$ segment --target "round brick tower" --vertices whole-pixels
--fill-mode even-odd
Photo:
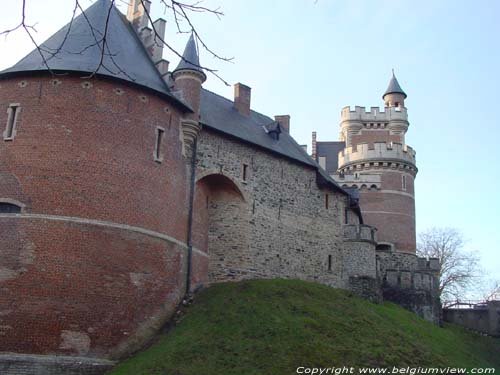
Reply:
[[[0,351],[20,354],[52,354],[101,358],[114,358],[137,348],[168,319],[185,292],[186,285],[189,175],[183,151],[181,119],[192,113],[191,109],[173,96],[131,26],[109,0],[99,0],[81,16],[74,20],[69,35],[65,27],[43,44],[52,52],[66,40],[56,59],[45,56],[45,62],[35,50],[13,67],[0,74],[0,123],[3,127],[0,142],[0,289]],[[100,66],[100,47],[91,41],[95,30],[103,30],[108,27],[107,44],[110,53],[105,55]],[[71,51],[83,51],[76,58]],[[48,72],[46,61],[53,72]]]
[[[353,112],[349,106],[342,110],[341,127],[341,140],[345,142],[346,148],[339,153],[338,168],[341,177],[338,182],[360,189],[360,205],[365,223],[377,227],[379,244],[379,249],[392,249],[415,254],[416,247],[414,182],[417,172],[414,150],[405,144],[405,135],[409,127],[407,112],[404,102],[406,96],[393,73],[388,87],[383,97],[386,106],[384,111],[380,111],[378,107],[373,107],[367,112],[364,107],[355,107]]]

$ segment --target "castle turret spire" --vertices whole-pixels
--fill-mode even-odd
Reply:
[[[184,51],[182,58],[177,67],[172,73],[172,77],[174,81],[175,90],[181,95],[183,101],[189,105],[194,112],[181,120],[181,126],[183,134],[183,155],[191,155],[192,146],[201,128],[199,121],[200,115],[200,107],[202,84],[207,78],[203,70],[200,65],[198,52],[193,34],[191,34]]]
[[[174,74],[179,71],[184,71],[186,70],[196,72],[200,74],[202,79],[202,82],[206,80],[206,76],[202,69],[200,65],[198,52],[193,34],[192,33],[186,45],[182,58],[177,67],[174,71]]]
[[[390,80],[389,84],[383,96],[383,98],[386,107],[404,107],[404,100],[407,96],[405,92],[402,89],[394,73],[394,68],[392,71],[392,76]]]

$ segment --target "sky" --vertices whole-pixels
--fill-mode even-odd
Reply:
[[[495,191],[500,182],[500,120],[496,115],[500,98],[500,1],[490,0],[465,1],[355,0],[207,0],[202,5],[221,9],[225,16],[219,18],[207,13],[194,14],[193,22],[207,45],[219,55],[234,58],[230,63],[219,60],[200,47],[201,64],[217,70],[224,80],[231,84],[240,82],[252,87],[252,108],[267,115],[291,114],[291,134],[301,144],[311,144],[311,131],[317,131],[319,141],[338,140],[341,107],[348,106],[384,106],[381,97],[387,86],[393,67],[401,86],[408,96],[405,104],[408,110],[410,125],[405,141],[417,151],[416,207],[417,233],[432,227],[454,227],[462,232],[467,241],[465,249],[479,252],[485,273],[500,281],[500,242],[496,237],[500,214],[500,197]],[[68,0],[27,0],[26,22],[36,25],[36,41],[42,42],[69,21],[75,2]],[[0,40],[0,70],[11,66],[33,49],[33,45],[21,29]],[[157,0],[153,0],[152,15],[167,19],[167,40],[181,53],[189,34],[179,34],[173,21]],[[16,26],[21,18],[21,0],[2,3],[0,26],[2,30]],[[204,87],[231,99],[234,89],[210,74]],[[179,59],[166,50],[163,56],[175,66]],[[125,1],[116,0],[120,9],[126,13]],[[83,7],[91,6],[92,0],[79,0]]]

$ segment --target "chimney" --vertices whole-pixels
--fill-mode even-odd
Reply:
[[[248,117],[250,114],[251,90],[251,88],[241,83],[234,84],[234,106],[237,111],[244,116]]]
[[[285,132],[289,134],[290,132],[290,115],[277,115],[274,117],[276,122],[278,122]]]
[[[314,160],[317,161],[317,150],[316,139],[317,135],[315,131],[313,131],[312,134],[312,155],[311,155]]]
[[[147,14],[149,14],[151,5],[151,0],[145,0],[143,1],[139,0],[130,0],[128,7],[127,18],[134,26],[137,31],[140,32],[142,28],[146,27],[148,24],[148,18]]]

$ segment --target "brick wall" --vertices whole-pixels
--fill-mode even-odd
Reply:
[[[185,290],[186,245],[187,227],[188,168],[182,154],[179,124],[181,113],[167,101],[149,92],[116,82],[95,78],[88,80],[67,76],[54,78],[38,76],[0,80],[0,126],[5,127],[8,107],[13,102],[21,105],[13,141],[0,140],[0,199],[13,199],[25,205],[21,216],[0,215],[0,234],[2,245],[0,252],[0,351],[21,353],[78,355],[100,357],[115,357],[137,348],[169,317]],[[154,161],[156,127],[164,128],[162,164]]]
[[[416,251],[416,235],[415,212],[414,187],[414,176],[409,173],[397,171],[389,171],[383,170],[381,176],[381,188],[377,190],[360,189],[360,204],[365,223],[377,227],[378,231],[378,238],[380,242],[388,242],[393,244],[397,250],[413,253]],[[406,175],[406,191],[402,187],[402,176]]]

